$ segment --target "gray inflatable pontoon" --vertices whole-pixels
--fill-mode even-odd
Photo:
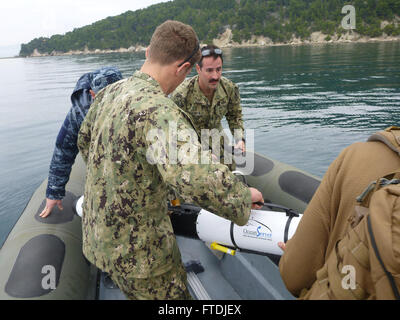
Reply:
[[[116,288],[108,276],[89,263],[82,254],[82,241],[81,218],[76,214],[75,205],[78,198],[83,194],[85,178],[85,165],[78,155],[66,188],[66,196],[63,201],[64,210],[60,211],[56,206],[49,218],[43,219],[38,216],[45,206],[44,196],[47,180],[42,183],[32,196],[23,212],[0,250],[0,299],[31,299],[48,300],[61,299],[65,300],[90,299],[126,299],[120,290]],[[250,253],[245,250],[237,250],[234,256],[212,249],[195,234],[196,217],[201,209],[191,205],[182,205],[179,210],[175,209],[171,217],[181,254],[188,273],[189,290],[194,298],[199,300],[276,299],[294,299],[285,287],[280,276],[278,267],[279,255]],[[302,213],[320,183],[320,179],[290,166],[255,153],[254,158],[254,170],[244,178],[248,184],[262,191],[265,201],[281,205]]]

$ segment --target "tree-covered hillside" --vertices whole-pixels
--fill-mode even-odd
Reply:
[[[290,40],[294,34],[297,38],[307,39],[312,32],[319,31],[328,35],[339,34],[348,32],[341,27],[341,22],[344,16],[341,12],[342,7],[347,4],[354,5],[356,12],[356,32],[361,35],[365,35],[373,37],[380,36],[384,32],[388,35],[400,35],[400,0],[356,0],[352,1],[334,0],[176,0],[155,5],[134,12],[130,11],[114,17],[109,17],[87,26],[75,29],[63,35],[55,35],[49,38],[37,38],[21,46],[20,56],[30,56],[36,48],[40,53],[49,54],[54,51],[61,52],[67,52],[71,50],[83,50],[128,48],[137,45],[147,46],[151,36],[156,26],[168,19],[178,20],[193,26],[201,41],[208,42],[217,37],[227,28],[233,29],[233,41],[239,42],[250,39],[252,35],[269,37],[275,42],[285,42]],[[381,21],[389,21],[385,28],[381,29]]]

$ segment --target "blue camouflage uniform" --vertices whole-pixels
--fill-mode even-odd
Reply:
[[[77,145],[77,139],[79,130],[84,119],[93,101],[93,99],[89,91],[90,89],[97,93],[106,86],[122,79],[122,73],[115,67],[104,67],[92,72],[86,73],[80,77],[75,87],[71,96],[72,106],[68,113],[58,134],[54,151],[50,166],[48,181],[46,192],[46,198],[55,200],[62,199],[65,195],[65,186],[68,182],[72,166],[79,151]]]

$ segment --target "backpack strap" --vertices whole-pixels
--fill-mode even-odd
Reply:
[[[393,184],[399,184],[400,182],[400,168],[390,173],[389,173],[383,177],[375,181],[372,181],[365,189],[356,199],[357,202],[361,205],[368,208],[370,199],[373,193],[385,186]]]
[[[367,221],[368,231],[370,236],[371,242],[371,244],[374,250],[376,256],[386,275],[388,279],[392,289],[394,295],[396,300],[400,300],[400,294],[392,274],[387,270],[383,262],[379,252],[378,249],[372,229],[370,215],[367,216]]]
[[[400,143],[400,127],[394,126],[390,126],[392,127],[387,128],[383,131],[375,133],[370,136],[367,141],[379,141],[383,143],[389,147],[389,148],[400,156],[400,151],[399,147]],[[397,145],[393,144],[395,143],[399,144]]]

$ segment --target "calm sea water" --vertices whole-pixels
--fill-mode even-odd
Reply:
[[[372,133],[391,125],[400,124],[399,118],[400,100],[400,42],[386,43],[287,46],[263,48],[233,48],[224,50],[224,75],[239,85],[242,101],[245,127],[255,130],[255,150],[272,158],[295,166],[318,176],[322,176],[330,163],[344,147],[356,141],[364,141]],[[80,75],[106,65],[118,66],[126,78],[144,63],[144,53],[130,54],[118,54],[16,59],[0,59],[0,247],[17,220],[33,192],[46,177],[57,133],[70,107],[70,95]]]

